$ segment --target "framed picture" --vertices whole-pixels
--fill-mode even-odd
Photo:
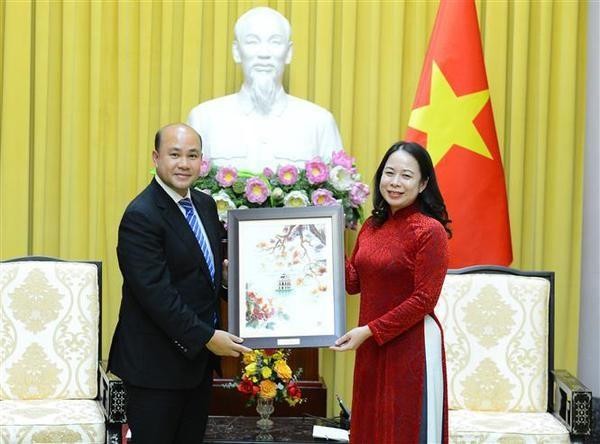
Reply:
[[[228,212],[228,249],[229,265],[228,286],[229,308],[228,315],[230,332],[245,339],[244,345],[254,348],[287,348],[324,347],[332,345],[336,339],[345,333],[345,291],[343,245],[344,217],[341,206],[328,207],[270,208],[232,210]]]

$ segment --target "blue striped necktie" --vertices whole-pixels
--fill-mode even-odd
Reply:
[[[215,270],[213,257],[206,238],[202,231],[199,221],[194,211],[191,200],[188,198],[184,198],[179,201],[179,205],[181,205],[185,211],[185,217],[193,232],[197,240],[205,258],[212,280],[214,281]]]

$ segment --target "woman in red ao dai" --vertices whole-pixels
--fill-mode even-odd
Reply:
[[[375,174],[372,216],[365,223],[360,232],[351,258],[346,260],[346,287],[349,294],[361,293],[359,324],[337,340],[332,349],[337,351],[356,350],[350,441],[354,443],[447,443],[447,401],[443,333],[434,311],[447,270],[448,258],[447,240],[450,235],[448,214],[438,186],[431,158],[425,149],[416,143],[398,142],[386,152]]]

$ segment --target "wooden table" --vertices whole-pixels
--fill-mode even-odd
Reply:
[[[326,420],[308,416],[302,417],[270,417],[275,422],[270,433],[272,440],[262,440],[256,425],[259,416],[210,416],[207,427],[204,442],[210,444],[225,444],[258,443],[266,441],[276,443],[299,444],[306,443],[323,442],[323,440],[315,439],[312,436],[313,425],[320,425],[333,426]]]

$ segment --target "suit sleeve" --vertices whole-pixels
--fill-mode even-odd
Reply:
[[[147,215],[141,211],[127,210],[124,215],[119,228],[119,237],[117,251],[119,266],[124,278],[124,285],[128,286],[131,293],[148,317],[171,339],[178,350],[191,359],[195,358],[214,334],[214,329],[200,319],[196,313],[185,304],[177,290],[172,284],[170,272],[166,262],[164,248],[164,235],[162,227],[150,221]]]
[[[414,289],[412,294],[403,302],[377,319],[371,321],[368,325],[377,344],[382,345],[399,335],[420,321],[424,319],[425,315],[432,313],[437,303],[446,274],[448,261],[447,236],[445,231],[441,225],[436,225],[420,234],[416,254],[414,274]]]

